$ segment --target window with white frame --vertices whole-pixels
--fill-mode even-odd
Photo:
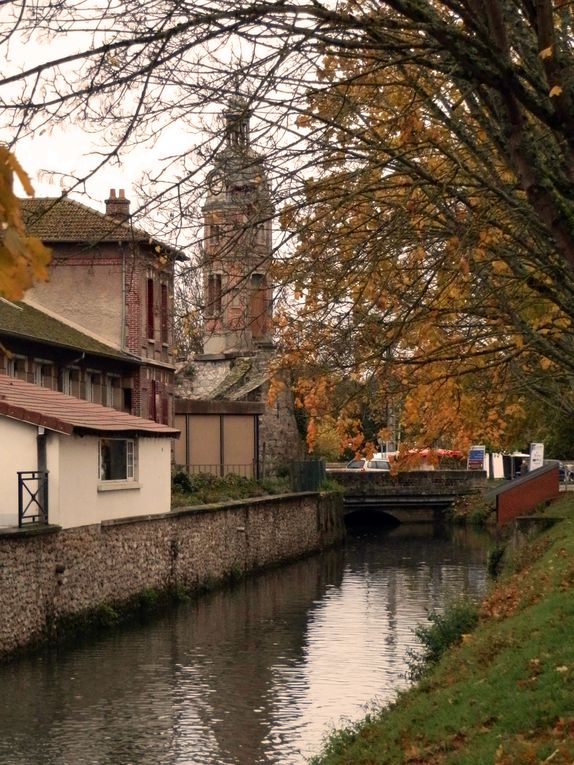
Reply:
[[[68,368],[63,368],[60,373],[60,388],[61,392],[67,395],[72,395],[72,387],[71,370]]]
[[[102,438],[99,442],[99,477],[100,481],[133,481],[135,478],[135,441],[132,439],[110,438]]]

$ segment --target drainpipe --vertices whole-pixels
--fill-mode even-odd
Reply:
[[[120,320],[121,324],[120,331],[120,346],[122,350],[126,351],[126,287],[127,269],[125,248],[122,243],[120,243],[121,253],[121,301]]]
[[[41,488],[39,494],[45,522],[48,523],[48,484],[46,479],[47,471],[47,456],[46,447],[47,435],[43,426],[38,426],[37,431],[37,470],[41,477],[39,477],[39,488]]]

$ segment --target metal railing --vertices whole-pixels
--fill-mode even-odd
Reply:
[[[182,466],[189,474],[197,474],[201,473],[210,474],[221,477],[231,474],[239,475],[240,476],[250,478],[256,477],[256,467],[254,463],[246,464],[197,464]]]
[[[325,461],[322,459],[310,459],[302,461],[294,461],[290,463],[290,479],[291,487],[295,492],[312,491],[317,491],[326,477],[326,472]]]
[[[17,471],[18,479],[18,525],[21,529],[24,525],[37,524],[48,524],[48,471]]]

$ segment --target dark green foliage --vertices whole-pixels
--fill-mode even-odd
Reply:
[[[474,494],[460,497],[454,502],[450,510],[450,518],[453,523],[464,525],[469,524],[477,526],[484,526],[494,517],[494,505],[492,500],[487,499],[481,494]]]
[[[264,494],[277,495],[277,494],[288,493],[289,489],[288,477],[285,475],[282,477],[271,477],[260,479],[259,484],[264,491]]]
[[[476,603],[468,600],[462,600],[451,603],[443,612],[431,611],[428,616],[430,624],[426,625],[422,624],[415,629],[415,635],[422,645],[422,653],[413,652],[409,658],[409,674],[413,680],[419,679],[434,666],[438,663],[449,647],[460,642],[463,635],[471,632],[478,623],[478,609]]]
[[[545,423],[548,432],[539,440],[544,440],[545,446],[545,457],[552,459],[569,459],[574,457],[574,418],[567,416],[565,417],[561,411],[549,417],[549,413],[546,407],[544,411]]]
[[[345,490],[344,486],[334,479],[330,478],[326,478],[321,482],[320,489],[323,492],[334,492],[340,494],[344,494]]]
[[[343,756],[350,745],[360,738],[361,734],[368,728],[372,720],[371,714],[367,714],[362,720],[351,723],[344,728],[335,731],[324,743],[324,748],[320,756],[312,757],[309,761],[309,765],[320,765],[325,758]]]
[[[487,573],[492,579],[496,579],[501,571],[504,554],[506,550],[506,544],[497,544],[487,552]]]
[[[238,582],[245,578],[245,570],[237,563],[232,566],[226,577],[226,581],[233,584]]]
[[[141,609],[145,611],[154,609],[159,605],[160,597],[160,593],[156,589],[152,588],[147,588],[141,592],[138,597],[139,602],[138,604]]]
[[[259,481],[232,473],[222,477],[209,473],[190,474],[181,468],[172,475],[172,506],[177,507],[216,503],[253,497],[284,493],[289,491],[287,480],[276,478],[266,478]]]
[[[194,489],[190,474],[182,469],[177,469],[172,476],[172,490],[181,493],[191,493]]]

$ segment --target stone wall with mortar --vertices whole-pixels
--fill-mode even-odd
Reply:
[[[339,495],[310,493],[253,499],[224,506],[216,505],[181,509],[167,514],[104,522],[99,524],[63,530],[56,527],[19,531],[0,531],[0,655],[7,654],[27,645],[55,638],[60,620],[108,605],[121,606],[148,589],[167,592],[182,589],[193,591],[206,583],[221,580],[232,574],[253,571],[316,551],[342,540],[344,536],[342,501]]]
[[[209,400],[213,392],[225,379],[232,367],[232,359],[221,359],[216,361],[191,360],[176,374],[176,395],[181,398],[200,399]]]
[[[271,403],[267,401],[267,385],[263,393],[263,400],[267,403],[264,413],[261,417],[259,430],[260,438],[260,464],[263,475],[273,475],[277,472],[288,467],[290,462],[305,459],[305,446],[296,422],[292,392],[286,386],[278,389]]]
[[[327,474],[343,486],[346,495],[352,496],[373,495],[386,495],[397,496],[403,494],[408,495],[415,493],[425,496],[427,494],[457,494],[474,493],[484,488],[486,480],[486,471],[450,470],[424,470],[399,472],[395,474],[385,471],[367,471],[328,469]]]

